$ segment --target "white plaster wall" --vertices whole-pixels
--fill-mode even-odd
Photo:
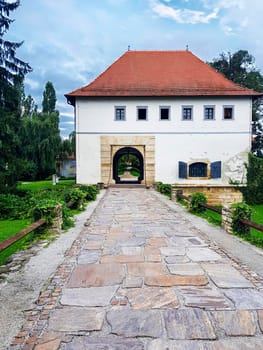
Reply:
[[[213,99],[206,97],[202,98],[186,98],[182,99],[176,98],[161,98],[119,99],[115,98],[103,99],[77,99],[76,106],[77,183],[96,183],[101,181],[100,144],[100,135],[116,134],[120,136],[142,134],[149,135],[155,135],[156,141],[155,158],[155,180],[170,183],[203,183],[228,184],[230,179],[235,180],[237,176],[244,178],[244,163],[247,157],[247,153],[250,149],[251,102],[250,98],[219,98]],[[210,162],[222,160],[222,178],[207,180],[186,180],[178,178],[178,161],[188,162],[206,160]],[[193,121],[182,121],[182,105],[193,105]],[[204,120],[204,105],[215,105],[215,120]],[[223,105],[234,105],[234,120],[223,120]],[[126,106],[126,121],[115,121],[115,106]],[[148,121],[137,121],[137,106],[148,106]],[[160,121],[159,110],[160,106],[170,106],[171,117],[170,121]]]
[[[249,145],[250,139],[249,135],[231,134],[222,135],[220,134],[206,134],[202,135],[198,134],[191,134],[187,135],[180,134],[176,135],[156,135],[156,163],[156,181],[161,181],[167,183],[194,184],[220,184],[229,185],[230,179],[240,181],[245,179],[245,169],[244,164],[247,160],[247,153],[249,150]],[[199,180],[179,179],[178,174],[178,165],[179,161],[187,162],[196,161],[213,162],[218,161],[222,161],[222,177],[219,179]],[[237,178],[237,171],[240,178]]]
[[[131,132],[139,132],[143,133],[148,132],[201,132],[214,132],[212,131],[229,132],[248,131],[250,127],[251,103],[249,98],[219,98],[213,99],[208,98],[187,98],[181,99],[177,98],[173,98],[159,99],[161,98],[130,99],[126,100],[122,99],[112,99],[108,100],[102,99],[93,100],[81,99],[77,100],[76,107],[76,117],[77,115],[76,131],[85,132],[110,133]],[[115,106],[126,106],[126,121],[114,121]],[[193,105],[193,120],[189,121],[182,120],[182,105]],[[215,120],[204,120],[204,105],[215,105]],[[223,105],[234,105],[234,120],[223,120]],[[137,106],[148,106],[148,121],[137,121]],[[167,121],[160,121],[160,106],[170,106],[171,120]]]
[[[88,135],[80,134],[82,135],[77,135],[76,140],[76,172],[77,176],[75,181],[80,184],[95,184],[99,182],[101,177],[100,173],[101,169],[100,156],[100,139],[99,135]]]

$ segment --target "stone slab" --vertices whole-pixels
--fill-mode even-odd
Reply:
[[[160,275],[158,276],[146,276],[144,280],[145,285],[152,286],[161,286],[165,287],[180,286],[188,286],[186,285],[199,286],[206,285],[208,284],[208,280],[206,276],[202,275],[202,276],[197,275],[195,276],[187,276],[165,275]]]
[[[99,241],[91,240],[93,241],[88,241],[84,244],[83,248],[87,250],[98,250],[102,248],[103,241]]]
[[[163,332],[162,323],[162,319],[160,311],[154,310],[132,310],[127,309],[125,310],[112,310],[108,312],[106,318],[111,327],[111,333],[126,337],[160,337]]]
[[[100,307],[110,305],[110,302],[119,286],[104,286],[106,287],[101,287],[79,288],[67,288],[62,291],[62,296],[60,302],[62,305],[66,305],[77,306]]]
[[[125,270],[123,264],[89,264],[87,265],[78,265],[73,271],[67,286],[68,288],[87,287],[95,287],[121,284],[125,275]]]
[[[78,258],[78,264],[90,264],[98,262],[98,261],[100,257],[100,252],[98,251],[93,251],[85,250],[81,252]]]
[[[202,343],[195,340],[195,341],[188,340],[184,341],[176,340],[177,341],[172,340],[157,339],[150,341],[147,347],[147,350],[204,350],[206,349],[202,346],[203,342]]]
[[[210,261],[217,261],[222,259],[221,256],[212,250],[208,248],[204,247],[199,247],[193,248],[189,247],[187,251],[187,255],[191,260],[195,262]]]
[[[80,307],[65,307],[61,309],[57,309],[50,315],[49,324],[49,330],[64,332],[92,331],[98,331],[102,329],[103,321],[106,313],[102,310]]]
[[[263,332],[263,310],[259,310],[258,313],[259,324],[262,334]]]
[[[142,248],[144,247],[121,247],[121,251],[123,255],[139,255],[143,254],[144,249]]]
[[[141,288],[143,284],[143,278],[141,277],[127,276],[124,281],[123,283],[123,287],[126,288]]]
[[[176,237],[172,237],[170,241],[173,246],[181,246],[190,248],[197,247],[207,247],[207,245],[203,240],[196,236],[187,237],[183,237],[175,236]]]
[[[186,250],[185,247],[176,247],[172,248],[168,247],[164,247],[160,248],[160,251],[162,255],[167,256],[180,256],[185,255]]]
[[[174,275],[189,276],[202,275],[204,274],[204,270],[198,264],[194,263],[187,263],[185,264],[168,264],[167,266],[170,273]]]
[[[217,326],[224,331],[227,336],[254,336],[256,332],[256,322],[254,314],[250,311],[246,310],[237,310],[233,311],[218,311],[212,312],[212,315],[215,320]]]
[[[202,341],[194,340],[196,341],[171,340],[157,339],[150,341],[147,347],[147,350],[238,350],[262,350],[263,338],[247,337],[232,337],[234,338],[220,340]]]
[[[163,312],[163,313],[168,336],[171,339],[183,339],[187,340],[200,339],[216,339],[216,335],[213,327],[207,313],[205,311],[198,309],[174,310],[170,309]]]
[[[183,255],[185,256],[181,255],[183,256],[168,256],[164,258],[165,262],[168,264],[169,264],[186,263],[190,261],[190,260],[187,256]]]
[[[108,336],[96,337],[82,336],[80,337],[74,336],[71,342],[62,344],[61,350],[99,350],[132,350],[144,350],[144,345],[142,341],[138,339],[129,339],[121,337],[117,337],[110,335]]]
[[[228,289],[230,290],[225,290],[224,293],[234,304],[237,309],[254,310],[256,310],[263,309],[263,292],[261,289],[260,291],[253,289]]]
[[[144,262],[144,256],[142,255],[106,255],[102,257],[100,261],[102,264],[107,263],[135,263]]]
[[[180,289],[180,293],[184,300],[184,305],[188,307],[193,307],[202,308],[207,310],[220,309],[228,309],[232,306],[229,300],[225,297],[223,293],[221,293],[216,289],[208,286],[203,287],[184,287]]]
[[[202,264],[202,266],[209,276],[218,287],[223,288],[246,288],[253,287],[253,284],[240,274],[240,272],[235,269],[235,268],[228,264],[223,264],[217,263],[219,264]]]
[[[165,268],[162,264],[158,263],[147,262],[143,263],[128,263],[127,266],[128,274],[132,275],[133,276],[143,277],[144,276],[154,276],[166,273],[166,269]]]
[[[171,288],[158,288],[154,287],[150,288],[146,287],[147,288],[134,288],[128,291],[122,290],[122,295],[127,297],[130,304],[133,309],[152,309],[173,308],[179,308],[179,302],[176,295],[174,290]]]

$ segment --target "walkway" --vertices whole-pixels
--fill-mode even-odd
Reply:
[[[153,191],[145,189],[125,189],[113,188],[108,190],[95,212],[69,250],[63,262],[41,292],[35,309],[27,311],[27,321],[9,349],[40,350],[77,350],[84,349],[137,350],[141,349],[150,350],[192,350],[203,349],[208,350],[263,349],[263,287],[257,275],[227,256],[222,249],[205,237],[205,233],[192,224],[182,212],[176,210],[177,205],[168,205]]]

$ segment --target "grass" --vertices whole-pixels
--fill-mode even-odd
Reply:
[[[246,236],[243,236],[241,237],[253,244],[261,248],[263,248],[263,232],[260,231],[253,228],[253,229],[250,230],[250,235]],[[259,205],[250,206],[252,207],[252,221],[257,223],[259,224],[263,224],[263,204]]]
[[[0,220],[0,242],[1,242],[17,233],[26,227],[31,223],[31,220],[27,219],[23,219],[25,220]]]
[[[45,180],[45,181],[25,182],[23,182],[18,185],[18,189],[24,189],[29,190],[36,191],[40,190],[45,189],[63,188],[72,186],[75,184],[75,180],[61,180],[55,185],[52,184],[52,180]]]
[[[75,184],[75,180],[60,180],[57,185],[53,185],[51,180],[45,180],[47,181],[25,182],[19,184],[18,189],[22,189],[29,190],[36,192],[40,190],[47,189],[64,189],[67,187],[71,187]],[[0,220],[0,242],[10,237],[19,232],[26,227],[31,223],[31,219],[26,219],[22,220]],[[14,253],[19,250],[26,249],[31,242],[36,239],[39,238],[38,235],[32,232],[2,252],[0,254],[0,265],[4,264],[10,255]],[[42,238],[46,238],[45,236],[41,235]],[[72,213],[73,216],[76,213]]]
[[[23,219],[25,220],[0,220],[0,242],[12,236],[20,231],[29,225],[32,222],[28,219]],[[31,233],[24,238],[15,243],[8,248],[2,252],[0,254],[0,265],[6,264],[5,263],[9,256],[16,252],[18,250],[19,250],[23,249],[24,245],[33,238]]]
[[[238,236],[254,245],[258,247],[263,248],[263,232],[251,228],[250,233],[249,235],[238,235]],[[208,209],[204,212],[199,214],[194,214],[200,217],[217,226],[221,226],[221,215]],[[257,205],[251,206],[252,210],[252,221],[263,225],[263,204],[259,205]],[[179,200],[178,202],[182,205],[186,207],[187,207],[187,202],[183,200]]]

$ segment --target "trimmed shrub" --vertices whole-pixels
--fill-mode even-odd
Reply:
[[[190,212],[197,213],[201,213],[205,211],[207,209],[203,207],[199,204],[205,204],[207,203],[207,199],[204,193],[199,192],[195,192],[189,196],[189,208]]]
[[[234,232],[240,235],[249,235],[250,231],[249,227],[241,223],[240,220],[241,219],[251,220],[252,212],[252,211],[251,207],[244,202],[240,202],[242,203],[236,203],[231,206],[233,210],[232,219],[232,226],[233,232]]]
[[[171,184],[165,184],[161,182],[157,182],[157,191],[163,194],[168,196],[170,199],[171,195],[171,188],[172,188]]]

